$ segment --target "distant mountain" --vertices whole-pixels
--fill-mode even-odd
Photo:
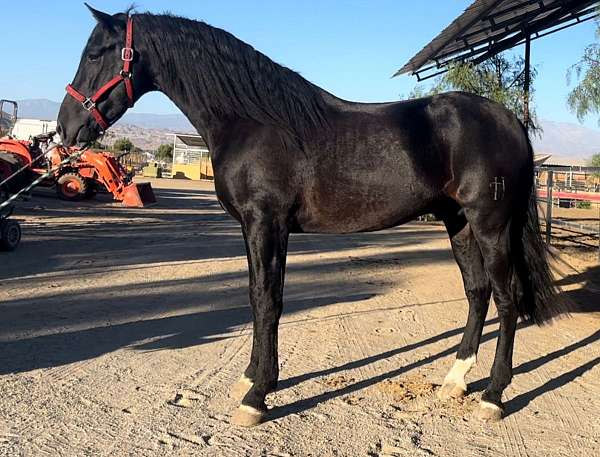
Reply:
[[[595,130],[577,124],[542,120],[541,125],[543,129],[543,134],[541,138],[533,138],[533,145],[536,153],[552,154],[556,156],[575,159],[586,159],[597,153],[600,153],[600,130]]]
[[[135,113],[126,113],[120,121],[116,125],[125,124],[134,125],[146,128],[155,129],[165,129],[185,133],[196,132],[195,129],[183,114],[161,114]]]
[[[56,120],[60,106],[60,103],[45,99],[30,99],[26,100],[19,100],[18,104],[19,110],[17,115],[21,118],[28,118],[44,120]]]
[[[566,158],[584,160],[596,153],[600,152],[600,130],[591,129],[577,124],[551,121],[542,119],[541,124],[544,133],[541,138],[532,138],[534,147],[537,154],[549,154]],[[182,113],[165,115],[142,113],[126,113],[123,117],[111,130],[120,127],[118,134],[126,132],[133,133],[136,125],[142,129],[137,136],[141,138],[153,132],[163,139],[165,134],[175,132],[187,133],[196,131]],[[59,111],[60,103],[44,99],[19,100],[19,116],[23,118],[29,118],[55,120]],[[155,144],[155,140],[148,140],[148,144]]]
[[[162,129],[175,131],[184,133],[195,132],[195,130],[186,117],[181,114],[155,114],[130,112],[125,114],[123,117],[116,125],[134,125],[149,129]],[[50,120],[56,120],[61,103],[45,99],[30,99],[18,101],[19,105],[19,118],[28,118]]]
[[[112,146],[117,139],[124,138],[129,138],[134,145],[146,151],[154,151],[162,144],[173,144],[174,139],[173,135],[174,131],[165,129],[147,128],[134,125],[126,124],[119,122],[109,129],[101,140],[101,143],[108,146]]]

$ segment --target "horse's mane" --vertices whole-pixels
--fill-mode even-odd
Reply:
[[[277,63],[226,31],[201,22],[168,14],[158,15],[144,13],[135,15],[144,29],[144,34],[148,34],[155,52],[165,62],[182,62],[177,66],[163,66],[161,76],[168,83],[181,86],[178,81],[185,81],[184,87],[177,87],[188,99],[200,102],[213,116],[235,116],[254,120],[262,124],[275,125],[302,139],[306,138],[316,128],[321,128],[326,125],[325,114],[325,103],[321,89],[309,82],[297,73]]]

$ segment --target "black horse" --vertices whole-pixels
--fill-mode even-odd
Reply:
[[[348,102],[333,96],[224,31],[204,23],[168,15],[122,13],[111,15],[89,8],[98,22],[85,48],[76,76],[60,109],[58,127],[65,145],[88,145],[146,92],[162,91],[181,109],[209,145],[215,176],[216,193],[222,205],[241,225],[246,245],[249,268],[249,291],[254,327],[251,361],[233,392],[243,398],[231,421],[237,425],[255,425],[266,418],[265,396],[278,386],[278,324],[281,313],[287,246],[290,232],[343,233],[380,230],[402,224],[426,213],[435,213],[447,226],[454,255],[462,273],[469,306],[468,319],[455,363],[438,394],[444,398],[463,396],[466,391],[465,374],[473,367],[492,291],[498,311],[500,331],[491,377],[476,414],[484,420],[498,420],[502,412],[501,394],[511,380],[513,344],[518,316],[542,324],[563,311],[558,291],[554,288],[539,230],[533,183],[533,156],[527,133],[516,117],[497,103],[477,96],[456,92],[402,102],[370,104]]]

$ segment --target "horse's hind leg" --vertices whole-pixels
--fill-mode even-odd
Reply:
[[[479,406],[475,414],[481,420],[499,420],[502,415],[502,393],[512,380],[512,362],[513,350],[518,314],[511,282],[513,271],[513,264],[510,257],[510,222],[501,223],[488,215],[471,214],[467,211],[467,216],[484,258],[486,270],[491,282],[495,304],[497,308],[500,327],[494,362],[491,371],[490,382],[484,392]]]
[[[444,379],[443,385],[438,392],[438,397],[442,399],[463,397],[468,387],[464,378],[475,363],[486,315],[488,310],[491,292],[490,282],[485,271],[482,255],[473,233],[462,212],[453,212],[448,215],[442,216],[450,238],[453,252],[462,275],[465,291],[469,305],[468,317],[464,332],[457,354],[455,363]]]
[[[267,410],[264,400],[267,394],[276,388],[279,370],[278,363],[278,325],[281,314],[285,264],[288,238],[288,230],[284,223],[279,223],[273,215],[266,215],[257,211],[242,222],[249,266],[250,296],[254,325],[253,352],[250,364],[246,372],[249,388],[232,418],[232,423],[244,426],[256,425],[264,420]]]

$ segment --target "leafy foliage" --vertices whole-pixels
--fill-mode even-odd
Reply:
[[[525,97],[523,90],[525,78],[525,61],[522,57],[511,59],[503,54],[499,54],[477,65],[467,62],[453,65],[445,74],[435,80],[433,87],[427,92],[418,86],[411,92],[410,97],[417,97],[427,95],[431,95],[450,90],[458,90],[472,93],[489,98],[503,105],[513,112],[523,122]],[[533,84],[538,71],[532,66],[530,72],[529,108],[530,118],[530,130],[534,132],[539,131],[535,109],[532,104],[534,93]]]
[[[570,109],[577,117],[581,122],[587,115],[600,115],[600,43],[596,42],[591,44],[585,48],[582,58],[567,71],[567,82],[569,85],[575,75],[578,81],[576,86],[570,92],[567,99],[567,104]],[[600,23],[596,31],[596,38],[600,40]]]
[[[94,150],[103,150],[107,148],[105,147],[107,146],[103,145],[98,139],[91,143],[90,148]]]
[[[593,167],[597,167],[600,168],[600,153],[593,154],[589,161],[589,166]],[[600,177],[600,172],[597,172],[593,173],[593,176],[598,177]]]
[[[171,144],[163,144],[158,147],[156,154],[156,159],[164,161],[168,161],[172,160],[173,156],[173,145]]]
[[[580,201],[576,203],[576,208],[581,209],[591,209],[592,207],[591,202],[589,201]]]
[[[115,151],[133,151],[135,148],[134,144],[128,139],[130,138],[122,138],[115,141],[115,142],[113,147]]]

